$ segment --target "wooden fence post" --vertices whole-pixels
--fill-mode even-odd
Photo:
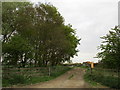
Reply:
[[[49,77],[51,75],[51,71],[49,66]]]
[[[92,67],[91,69],[91,75],[92,73]]]

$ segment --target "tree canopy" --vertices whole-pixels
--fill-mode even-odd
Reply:
[[[108,32],[110,33],[105,36],[101,37],[101,39],[105,39],[104,40],[100,46],[99,49],[102,51],[98,53],[98,58],[99,58],[103,59],[101,61],[105,67],[110,68],[116,68],[116,69],[120,68],[120,30],[119,26],[116,26],[116,27]]]
[[[65,62],[66,61],[70,62],[70,57],[73,57],[79,51],[75,49],[79,43],[80,39],[79,40],[75,34],[75,31],[70,24],[66,25],[64,23],[64,19],[54,6],[50,4],[38,4],[34,5],[28,2],[3,2],[3,8],[2,6],[3,11],[2,15],[3,29],[2,36],[3,34],[3,42],[2,40],[3,46],[3,58],[4,56],[3,63],[5,65],[16,66],[20,67],[31,66],[46,66],[50,65],[52,66],[60,64]]]

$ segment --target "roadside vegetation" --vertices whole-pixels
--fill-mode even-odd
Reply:
[[[111,29],[107,35],[100,38],[104,40],[103,41],[102,44],[97,48],[101,50],[102,51],[98,53],[97,56],[99,58],[100,62],[99,63],[99,67],[105,68],[112,69],[120,70],[120,27],[119,26],[115,26],[115,28]]]
[[[60,65],[64,63],[65,62],[71,62],[70,58],[77,54],[78,50],[76,48],[80,43],[79,44],[80,39],[76,36],[75,29],[72,28],[72,25],[68,24],[69,25],[65,25],[64,19],[54,6],[49,3],[50,4],[45,4],[41,3],[35,4],[28,2],[2,2],[2,54],[2,67],[3,73],[2,71],[3,76],[2,81],[2,85],[6,87],[6,86],[10,86],[20,84],[31,84],[40,82],[50,80],[62,74],[71,68],[67,67],[57,67]],[[36,71],[33,70],[37,68],[39,69]],[[44,67],[46,68],[41,69],[39,68]],[[7,68],[9,70],[4,70]],[[26,68],[30,68],[31,69],[26,69]],[[37,74],[41,74],[42,75],[37,75]]]
[[[2,64],[5,68],[5,66],[10,67],[38,67],[55,66],[65,62],[71,62],[70,58],[77,54],[78,50],[76,48],[79,43],[80,39],[77,38],[75,31],[70,24],[66,25],[65,24],[64,19],[54,6],[50,4],[45,4],[39,3],[35,5],[29,2],[3,2],[2,5],[2,29],[3,27],[2,36],[3,36],[2,41],[2,49],[3,49],[2,53],[2,57],[4,57],[3,61],[2,59]]]
[[[3,79],[2,77],[3,81],[3,85],[1,86],[6,87],[21,86],[26,85],[38,83],[46,81],[48,81],[57,77],[63,74],[72,68],[68,67],[60,66],[55,66],[53,67],[39,67],[35,69],[36,68],[24,68],[14,69],[10,68],[6,70],[4,70],[5,72],[3,74]]]
[[[66,62],[71,62],[70,58],[74,57],[74,55],[77,55],[78,50],[76,49],[79,44],[81,39],[79,39],[76,35],[75,29],[73,29],[71,24],[65,25],[65,23],[64,19],[61,15],[57,10],[57,8],[50,4],[45,4],[39,3],[35,5],[29,2],[3,2],[2,5],[2,41],[2,67],[3,73],[2,71],[3,76],[2,80],[2,84],[4,87],[11,86],[19,84],[32,84],[44,81],[47,81],[52,79],[62,74],[71,68],[69,67],[58,66]],[[98,82],[111,88],[120,88],[120,75],[119,77],[120,69],[120,30],[119,26],[116,26],[116,27],[109,31],[109,33],[105,36],[101,37],[103,40],[102,44],[98,48],[102,51],[97,54],[97,58],[99,58],[99,63],[96,68],[93,69],[91,74],[90,68],[87,72],[86,71],[85,78],[86,78],[92,82],[93,81]],[[69,65],[72,67],[76,67],[87,68],[86,66],[82,66],[82,65],[78,63],[78,64]],[[72,75],[68,78],[70,79],[74,76]],[[41,68],[44,67],[46,68]],[[28,68],[30,69],[25,69]]]
[[[101,38],[105,40],[102,43],[99,47],[99,49],[102,51],[98,53],[97,56],[100,60],[101,59],[96,67],[92,69],[92,72],[91,69],[87,69],[85,76],[84,77],[86,81],[87,79],[87,81],[92,83],[93,85],[97,85],[97,83],[99,83],[103,85],[107,86],[111,88],[120,89],[120,30],[119,26],[116,26],[116,27],[108,32],[110,33],[105,36],[101,37]]]
[[[118,75],[118,71],[114,71],[109,69],[110,70],[106,69],[93,69],[91,74],[91,70],[87,70],[85,76],[84,74],[84,79],[88,82],[94,86],[96,86],[100,84],[111,88],[120,89],[120,77]]]

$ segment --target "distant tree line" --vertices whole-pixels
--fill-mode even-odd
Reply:
[[[109,31],[109,33],[105,36],[101,37],[101,39],[104,39],[102,43],[99,47],[99,49],[102,51],[98,53],[97,57],[102,59],[101,60],[100,62],[103,67],[106,68],[120,69],[120,27],[118,26],[116,26],[116,27]]]
[[[3,37],[2,42],[2,54],[3,58],[2,62],[3,66],[9,66],[20,67],[33,66],[37,67],[50,65],[51,66],[57,65],[66,62],[70,62],[70,58],[74,56],[79,51],[75,49],[79,43],[80,39],[79,40],[75,34],[75,31],[70,24],[66,25],[64,23],[64,19],[53,5],[49,4],[40,4],[33,5],[32,3],[26,2],[3,2],[2,5],[2,33]]]

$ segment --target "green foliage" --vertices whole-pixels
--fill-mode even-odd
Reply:
[[[117,25],[115,28],[108,32],[110,33],[105,36],[101,37],[101,38],[105,40],[102,42],[104,44],[101,44],[99,48],[101,51],[102,52],[98,53],[98,58],[101,58],[103,60],[101,61],[105,67],[110,68],[114,68],[119,69],[120,63],[119,59],[120,61],[120,29]]]
[[[54,6],[49,4],[38,4],[33,6],[33,4],[26,2],[22,3],[16,2],[12,3],[14,2],[8,3],[10,2],[4,2],[3,5],[3,31],[2,35],[4,36],[3,41],[3,50],[4,54],[2,55],[6,58],[3,61],[5,66],[6,65],[13,65],[17,66],[18,64],[23,67],[30,66],[37,66],[35,67],[42,66],[46,66],[50,65],[52,66],[60,64],[66,61],[70,62],[70,57],[73,57],[79,51],[75,49],[79,43],[80,39],[77,38],[77,36],[75,36],[75,31],[70,24],[68,25],[64,25],[64,20],[63,18]],[[23,59],[24,57],[24,61]]]
[[[18,26],[17,22],[16,21],[18,17],[19,10],[24,8],[25,7],[29,6],[27,5],[32,5],[30,3],[26,2],[2,2],[2,28],[3,42],[7,42],[12,35],[16,30]]]
[[[22,63],[23,68],[25,66],[23,65],[26,61],[27,63],[27,59],[32,58],[32,53],[31,46],[27,44],[29,43],[25,42],[27,41],[25,40],[18,35],[14,35],[14,37],[10,37],[12,38],[8,41],[10,42],[4,43],[3,44],[3,52],[4,58],[3,65],[6,64],[7,65],[20,66]],[[24,55],[25,58],[23,60],[23,53]]]

